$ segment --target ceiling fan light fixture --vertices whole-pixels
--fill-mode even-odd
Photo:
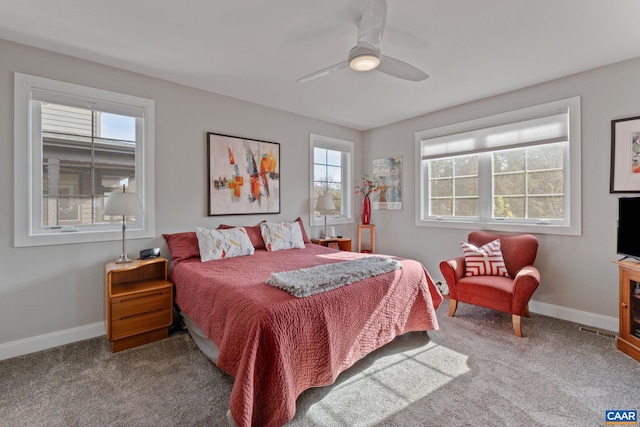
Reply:
[[[369,71],[377,68],[380,63],[380,53],[379,49],[371,47],[358,45],[350,50],[348,58],[350,68],[356,71]]]
[[[356,71],[369,71],[375,69],[380,63],[380,58],[372,54],[364,54],[355,57],[350,60],[350,68]]]
[[[358,24],[357,44],[349,52],[347,60],[320,70],[298,79],[298,82],[304,82],[333,73],[348,67],[355,71],[370,71],[375,69],[385,74],[402,79],[416,82],[421,81],[429,77],[425,72],[403,61],[381,54],[380,45],[386,22],[387,12],[387,5],[386,0],[369,0]]]

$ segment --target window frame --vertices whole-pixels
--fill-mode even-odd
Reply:
[[[46,92],[66,98],[96,103],[116,104],[125,109],[129,108],[141,110],[144,121],[142,128],[142,144],[136,145],[136,186],[144,214],[138,217],[135,223],[127,223],[127,239],[155,237],[154,180],[154,128],[155,104],[153,100],[16,72],[14,76],[14,247],[23,247],[122,240],[122,222],[117,222],[107,225],[83,226],[71,232],[61,229],[43,229],[33,225],[39,215],[36,211],[41,204],[35,200],[41,196],[37,190],[41,188],[41,167],[38,162],[41,157],[42,141],[38,140],[40,125],[33,120],[32,102],[35,93]]]
[[[327,216],[327,225],[336,225],[354,223],[353,208],[353,193],[352,191],[354,179],[354,142],[315,134],[310,134],[310,169],[309,206],[310,226],[324,226],[324,215],[315,217],[314,192],[314,173],[315,153],[314,148],[321,148],[334,150],[343,152],[343,156],[347,156],[343,170],[342,183],[342,203],[344,216]]]
[[[481,228],[497,231],[568,235],[582,235],[581,220],[581,126],[580,95],[569,98],[459,123],[420,131],[415,133],[416,184],[415,191],[416,202],[415,211],[415,225],[430,227],[472,229]],[[559,111],[566,111],[570,120],[567,131],[568,139],[565,150],[565,199],[566,219],[562,221],[542,221],[510,219],[492,219],[490,212],[480,212],[481,218],[459,218],[428,216],[429,190],[429,181],[426,160],[423,160],[423,141],[434,138],[466,132],[478,131],[485,128],[516,123],[554,114]],[[489,176],[479,176],[479,186],[491,186],[491,167],[485,168],[478,172]],[[483,151],[494,152],[502,148],[499,148],[466,151],[467,155],[473,152],[481,154]],[[464,154],[464,150],[444,154],[442,157],[451,157]],[[532,142],[518,146],[534,146],[539,144]],[[486,189],[479,189],[479,194],[486,194]],[[493,195],[493,191],[490,187],[489,194]]]

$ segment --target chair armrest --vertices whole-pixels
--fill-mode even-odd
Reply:
[[[539,284],[540,280],[540,274],[538,269],[532,265],[530,265],[522,268],[518,273],[514,279],[514,295],[512,308],[514,313],[521,314],[523,313],[529,301]]]
[[[464,275],[466,269],[464,257],[457,257],[455,258],[441,261],[439,265],[442,274],[449,288],[449,294],[452,299],[457,299],[457,283]]]

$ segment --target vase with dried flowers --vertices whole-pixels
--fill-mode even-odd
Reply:
[[[380,188],[376,182],[370,179],[365,175],[362,179],[362,185],[355,185],[355,193],[356,195],[360,194],[363,195],[361,217],[362,224],[370,224],[371,216],[371,204],[370,197],[371,193],[374,193],[380,191]]]

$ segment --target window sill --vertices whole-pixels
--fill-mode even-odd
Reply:
[[[26,247],[86,243],[122,240],[122,230],[94,231],[84,231],[64,232],[30,235],[15,236],[14,247]],[[155,237],[153,230],[126,230],[126,240],[149,238]]]
[[[478,229],[512,233],[552,234],[553,235],[581,235],[581,226],[574,226],[550,224],[521,223],[498,221],[485,221],[438,219],[430,219],[428,220],[417,220],[415,225],[422,227],[465,229],[474,230]]]
[[[333,225],[337,225],[350,224],[354,223],[354,219],[352,218],[348,218],[344,217],[342,218],[328,218],[326,223],[328,226]],[[310,226],[315,227],[320,226],[325,226],[324,219],[311,219],[310,222]]]

